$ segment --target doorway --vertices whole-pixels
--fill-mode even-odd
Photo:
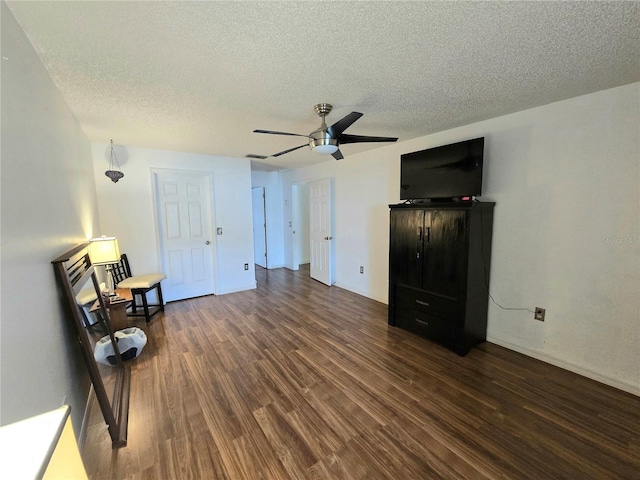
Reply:
[[[252,189],[253,228],[254,240],[254,263],[263,268],[267,268],[268,262],[267,236],[266,213],[266,200],[264,187],[256,187]]]
[[[293,269],[298,270],[301,265],[310,263],[310,236],[309,213],[309,186],[305,183],[292,185],[292,235],[293,239],[292,243],[293,251]]]
[[[215,239],[213,235],[213,180],[212,173],[175,171],[158,169],[153,171],[160,257],[163,271],[168,277],[163,283],[163,294],[165,301],[172,301],[212,294],[215,292],[214,260],[215,256]]]
[[[292,184],[292,225],[293,269],[297,270],[302,265],[309,264],[310,277],[330,286],[334,280],[334,250],[333,227],[334,223],[333,212],[333,180],[329,178],[304,183]]]

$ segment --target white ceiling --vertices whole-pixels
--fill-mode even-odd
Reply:
[[[321,124],[312,106],[322,101],[335,105],[327,120],[329,125],[355,110],[365,115],[347,130],[348,134],[394,136],[402,141],[473,122],[640,80],[640,2],[364,2],[289,2],[192,2],[8,1],[9,6],[42,59],[90,141],[189,152],[238,157],[251,153],[269,155],[306,142],[302,138],[251,133],[256,128],[308,134]],[[263,163],[286,169],[328,160],[304,148],[286,155],[266,159]],[[345,162],[354,153],[386,144],[344,145]]]

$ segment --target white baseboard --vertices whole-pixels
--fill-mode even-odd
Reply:
[[[386,296],[383,298],[377,298],[372,296],[370,292],[363,291],[357,288],[341,283],[337,282],[333,284],[335,286],[349,291],[365,297],[379,302],[384,304],[388,304],[388,299]]]
[[[499,338],[488,335],[487,341],[503,347],[542,361],[602,383],[640,397],[640,386],[635,385],[602,374],[555,357],[551,355],[538,351],[529,349],[503,340]]]
[[[222,290],[217,292],[216,295],[221,295],[239,292],[249,290],[256,289],[257,287],[257,283],[253,283],[243,287],[235,287],[231,289],[227,290]]]

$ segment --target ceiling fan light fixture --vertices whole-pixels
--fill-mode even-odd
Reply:
[[[337,140],[330,138],[322,138],[318,139],[311,139],[309,144],[313,153],[321,155],[330,155],[336,152],[338,148]]]

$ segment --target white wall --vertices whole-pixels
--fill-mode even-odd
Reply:
[[[281,177],[278,172],[251,171],[252,187],[265,187],[265,193],[266,218],[267,228],[267,268],[271,269],[276,268],[284,267],[283,225],[282,194],[282,188]]]
[[[100,216],[100,234],[117,236],[121,252],[127,253],[133,273],[140,274],[161,270],[153,187],[152,169],[163,169],[208,172],[213,174],[214,228],[222,227],[224,235],[214,235],[212,239],[216,253],[214,270],[216,295],[255,288],[255,269],[244,270],[244,264],[254,265],[252,218],[251,182],[250,162],[246,159],[217,157],[208,155],[119,146],[114,148],[125,177],[115,184],[103,174],[109,165],[110,149],[109,144],[93,144],[93,158]]]
[[[389,204],[399,202],[400,154],[481,136],[486,138],[483,200],[496,201],[491,279],[491,293],[504,306],[532,309],[537,306],[548,309],[545,323],[535,321],[531,312],[506,311],[490,304],[488,337],[491,341],[640,395],[640,139],[640,83],[591,94],[358,154],[283,173],[284,223],[291,219],[290,195],[292,183],[328,177],[335,178],[336,285],[387,303]],[[292,266],[291,236],[285,227],[285,265]],[[359,275],[359,265],[365,266],[365,275]]]
[[[72,417],[75,429],[79,431],[89,391],[89,378],[59,292],[51,261],[69,249],[91,237],[97,231],[98,217],[90,144],[49,75],[7,6],[2,1],[1,140],[2,155],[1,174],[1,203],[0,364],[0,424],[6,424],[59,407],[65,398],[72,408]]]
[[[545,323],[533,322],[529,313],[515,315],[491,305],[489,319],[489,340],[640,394],[640,143],[640,83],[553,104],[490,121],[488,178],[485,189],[497,203],[494,225],[492,290],[497,301],[512,305],[540,306],[548,309]]]

